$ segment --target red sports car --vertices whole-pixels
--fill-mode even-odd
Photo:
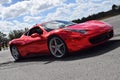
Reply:
[[[113,37],[113,27],[107,23],[101,21],[95,20],[88,21],[80,24],[73,23],[73,22],[57,20],[53,20],[53,21],[46,22],[41,24],[37,24],[30,29],[30,30],[23,34],[20,38],[16,39],[13,40],[9,42],[11,53],[14,59],[17,60],[18,60],[26,56],[33,54],[50,54],[54,56],[56,58],[61,58],[65,57],[68,53],[72,53],[76,51],[81,50],[95,46],[103,43],[112,37]]]

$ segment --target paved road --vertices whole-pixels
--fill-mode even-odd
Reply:
[[[23,60],[19,62],[14,62],[13,58],[11,56],[9,51],[8,50],[0,52],[0,80],[120,80],[120,15],[107,19],[103,20],[106,21],[113,25],[115,30],[115,37],[109,41],[104,44],[93,48],[86,51],[79,52],[66,58],[62,60],[57,60],[52,58],[48,56],[44,56],[35,58],[30,58]]]

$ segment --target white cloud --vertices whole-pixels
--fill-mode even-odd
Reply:
[[[37,21],[41,21],[39,20],[43,17],[36,16],[38,17],[30,16],[25,16],[24,19],[24,21],[29,23]]]
[[[0,32],[1,31],[5,33],[9,33],[9,29],[10,31],[13,27],[14,29],[14,24],[10,22],[6,21],[0,21],[0,26],[1,24],[0,28]]]
[[[0,4],[9,3],[13,2],[10,0],[0,0]]]
[[[32,15],[35,15],[42,11],[43,11],[52,7],[54,7],[60,5],[65,1],[63,0],[40,0],[42,1],[38,0],[34,0],[30,3],[32,3],[32,6],[30,12]]]
[[[46,17],[45,21],[57,19],[58,21],[58,19],[63,20],[71,20],[72,10],[70,9],[76,6],[76,4],[71,4],[73,3],[69,4],[66,4],[68,5],[64,4],[60,7],[58,8],[57,9],[55,12],[49,13]]]
[[[10,31],[15,30],[24,29],[25,27],[29,28],[27,27],[31,27],[31,25],[27,23],[22,23],[18,21],[14,20],[13,22],[7,21],[0,21],[0,25],[1,25],[0,27],[0,31],[5,32],[3,33],[8,34]]]
[[[61,4],[63,4],[61,3],[65,0],[30,0],[28,1],[24,1],[18,2],[8,7],[4,7],[1,12],[1,15],[3,19],[4,19],[14,18],[20,16],[27,14],[34,15],[40,14],[38,13],[49,8],[57,6]]]
[[[12,30],[18,29],[16,30],[27,28],[31,28],[33,24],[25,23],[27,22],[20,22],[16,20],[15,20],[11,23],[13,23],[15,28]]]
[[[29,2],[27,1],[23,1],[25,2],[19,2],[15,4],[10,6],[11,7],[4,7],[2,10],[1,14],[3,19],[5,19],[14,18],[25,14],[29,12],[27,11],[29,8]]]

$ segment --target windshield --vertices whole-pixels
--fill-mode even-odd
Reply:
[[[69,21],[65,21],[55,20],[56,21],[52,21],[42,24],[42,25],[46,31],[50,31],[55,29],[62,28],[76,24],[74,23]]]

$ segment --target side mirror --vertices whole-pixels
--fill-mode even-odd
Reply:
[[[35,38],[33,37],[37,37],[41,36],[37,33],[32,34],[31,37]]]
[[[60,29],[61,28],[65,27],[65,25],[60,25]]]
[[[39,34],[43,34],[43,31],[38,29],[37,32]]]

